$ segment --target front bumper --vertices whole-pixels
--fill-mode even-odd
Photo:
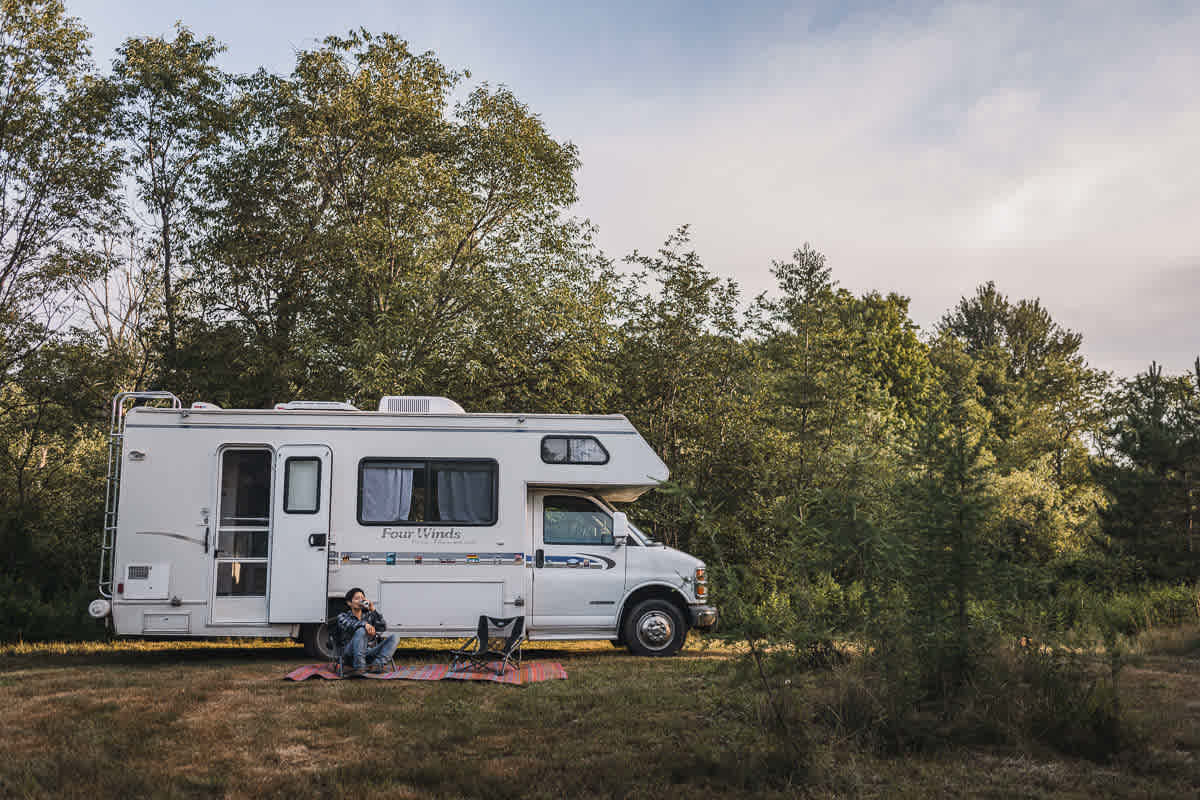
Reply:
[[[691,619],[691,627],[698,630],[705,631],[712,629],[717,623],[719,614],[716,607],[707,605],[700,606],[689,606],[689,610]]]

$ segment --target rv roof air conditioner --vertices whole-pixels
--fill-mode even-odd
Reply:
[[[465,410],[456,402],[445,397],[421,396],[386,396],[380,399],[379,412],[415,414],[466,414]]]
[[[292,401],[284,403],[278,403],[274,406],[274,410],[304,411],[328,411],[332,410],[349,411],[358,411],[357,407],[348,402],[330,401]]]

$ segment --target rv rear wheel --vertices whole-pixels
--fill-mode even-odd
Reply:
[[[681,648],[687,636],[686,622],[680,610],[668,600],[652,598],[637,605],[625,620],[622,637],[632,652],[637,655],[661,657],[675,655]]]
[[[308,624],[303,626],[302,633],[305,651],[308,655],[323,661],[332,661],[334,657],[329,626],[327,622],[316,624]]]

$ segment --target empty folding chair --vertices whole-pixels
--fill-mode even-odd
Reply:
[[[481,614],[478,622],[477,635],[460,648],[452,651],[453,660],[450,671],[459,671],[468,667],[476,671],[489,671],[501,676],[511,666],[515,671],[521,666],[521,649],[523,642],[523,617],[495,618]],[[491,662],[500,662],[496,668],[490,666]]]

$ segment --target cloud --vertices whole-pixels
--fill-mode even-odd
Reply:
[[[1074,315],[1103,320],[1091,333],[1093,349],[1109,354],[1110,363],[1105,365],[1121,376],[1131,376],[1146,369],[1152,360],[1158,362],[1170,374],[1191,373],[1196,358],[1200,357],[1200,317],[1197,312],[1197,302],[1200,297],[1200,257],[1190,266],[1162,271],[1125,284],[1112,287],[1112,295],[1120,299],[1118,304],[1096,301],[1072,311]]]
[[[68,6],[96,31],[97,59],[104,65],[123,36],[168,32],[176,18],[231,45],[224,62],[229,69],[291,69],[294,49],[359,25],[408,37],[416,50],[431,48],[451,67],[470,67],[476,79],[507,83],[545,119],[553,135],[577,142],[583,158],[578,211],[600,225],[600,242],[613,256],[655,248],[678,224],[692,222],[695,246],[711,268],[739,280],[747,296],[773,288],[769,267],[807,240],[827,255],[837,278],[850,289],[896,290],[911,296],[914,319],[928,326],[961,297],[991,278],[1012,298],[1040,296],[1059,322],[1081,332],[1092,363],[1127,374],[1156,358],[1175,370],[1186,369],[1200,343],[1190,305],[1200,301],[1200,168],[1196,167],[1200,125],[1200,7],[1149,3],[1034,3],[998,8],[966,4],[883,5],[853,0],[738,5],[634,2],[582,5],[530,1],[505,6],[462,0],[384,4],[347,0],[335,7],[313,1],[214,7],[165,0],[119,4],[71,0]]]
[[[696,247],[712,269],[737,278],[749,295],[772,287],[768,264],[808,240],[828,255],[840,282],[853,289],[897,290],[911,296],[916,320],[929,325],[960,297],[990,278],[1012,297],[1040,296],[1059,320],[1084,334],[1086,352],[1097,366],[1116,369],[1200,347],[1200,339],[1172,315],[1114,332],[1107,321],[1122,316],[1131,297],[1152,294],[1158,275],[1195,275],[1200,239],[1200,176],[1194,151],[1200,139],[1200,11],[1175,16],[1135,6],[1105,13],[1082,7],[1001,10],[951,5],[912,18],[866,11],[812,35],[802,13],[783,28],[744,38],[736,69],[708,84],[675,94],[651,80],[638,95],[594,89],[557,111],[556,133],[576,139],[583,156],[580,211],[601,225],[601,243],[615,255],[654,248],[677,223],[692,222]],[[1194,281],[1175,287],[1199,301]]]

